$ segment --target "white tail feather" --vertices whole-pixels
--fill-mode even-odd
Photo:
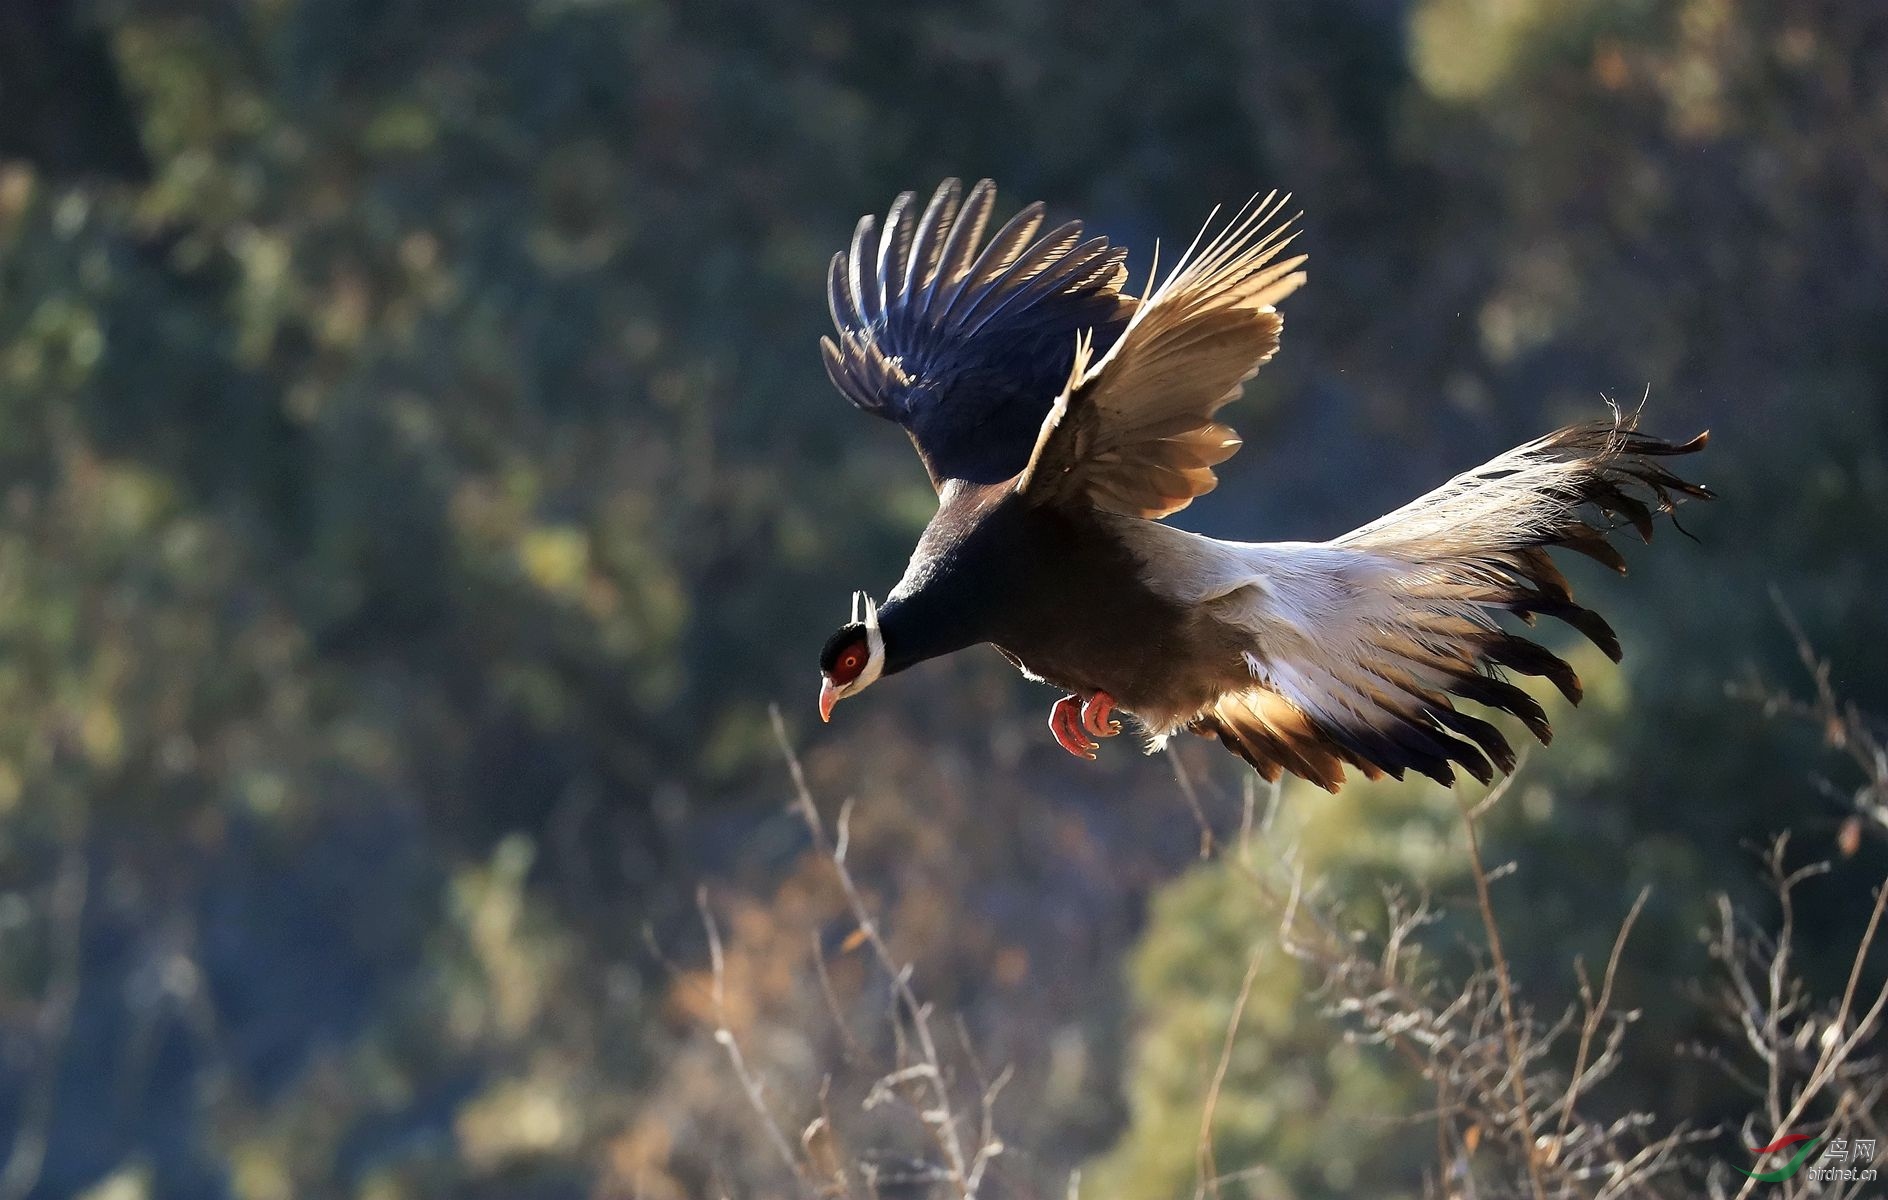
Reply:
[[[1549,678],[1569,699],[1579,699],[1580,683],[1566,663],[1498,623],[1496,614],[1549,615],[1569,623],[1617,659],[1619,644],[1604,620],[1578,605],[1544,549],[1564,545],[1624,567],[1605,537],[1625,522],[1649,536],[1653,511],[1669,511],[1676,495],[1709,496],[1666,471],[1655,458],[1699,449],[1703,438],[1678,446],[1635,434],[1627,421],[1568,429],[1511,451],[1357,530],[1326,543],[1239,543],[1218,541],[1147,522],[1121,522],[1122,536],[1143,561],[1147,583],[1245,633],[1249,644],[1225,692],[1198,712],[1140,714],[1158,738],[1187,727],[1215,733],[1265,773],[1288,769],[1334,790],[1347,762],[1371,774],[1410,768],[1450,783],[1455,763],[1483,780],[1512,765],[1513,753],[1494,726],[1456,710],[1451,695],[1517,715],[1544,741],[1550,732],[1538,703],[1499,677],[1499,667]]]

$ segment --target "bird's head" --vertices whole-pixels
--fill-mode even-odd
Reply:
[[[859,591],[854,594],[852,619],[829,638],[821,653],[820,664],[822,679],[818,708],[823,721],[829,721],[832,709],[840,699],[856,694],[875,682],[883,672],[885,664],[885,643],[880,629],[876,604],[870,597]]]

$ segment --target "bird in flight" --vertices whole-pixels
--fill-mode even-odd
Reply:
[[[852,405],[904,427],[940,500],[902,576],[881,605],[855,592],[852,619],[831,636],[821,655],[820,715],[892,673],[979,643],[991,643],[1027,675],[1070,693],[1052,707],[1049,726],[1064,749],[1089,759],[1128,713],[1157,747],[1182,730],[1215,737],[1271,781],[1287,771],[1336,792],[1349,765],[1370,779],[1413,771],[1449,785],[1460,769],[1484,784],[1516,762],[1503,732],[1458,702],[1511,714],[1543,743],[1552,735],[1542,706],[1506,673],[1544,677],[1577,703],[1581,684],[1567,663],[1495,619],[1549,616],[1572,626],[1617,661],[1619,641],[1599,615],[1576,604],[1548,548],[1570,548],[1624,571],[1608,535],[1628,524],[1649,541],[1655,515],[1709,491],[1673,475],[1661,460],[1703,448],[1707,434],[1678,445],[1639,433],[1631,416],[1563,429],[1507,452],[1385,516],[1331,541],[1255,543],[1214,540],[1161,522],[1216,485],[1213,468],[1236,452],[1241,439],[1215,416],[1277,350],[1283,321],[1276,307],[1305,281],[1282,200],[1268,196],[1206,231],[1143,298],[1125,294],[1125,251],[1069,222],[1044,232],[1043,205],[1030,204],[987,239],[995,186],[946,180],[920,212],[912,193],[899,196],[882,223],[867,215],[829,269],[829,300],[838,335],[820,343],[829,377]]]

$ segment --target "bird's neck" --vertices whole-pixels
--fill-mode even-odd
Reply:
[[[953,481],[942,492],[940,508],[919,543],[903,577],[880,610],[879,620],[886,639],[886,674],[983,642],[997,640],[1020,575],[1040,567],[1040,556],[1030,553],[1030,517],[1007,486],[978,487]]]
[[[960,590],[946,586],[922,589],[888,601],[879,610],[879,622],[886,649],[884,675],[893,674],[917,664],[990,639],[984,607],[975,597],[954,594]]]

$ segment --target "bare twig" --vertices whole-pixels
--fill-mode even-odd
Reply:
[[[1567,1091],[1557,1106],[1561,1114],[1555,1137],[1555,1151],[1565,1144],[1583,1085],[1587,1082],[1586,1073],[1594,1040],[1611,1010],[1611,997],[1625,946],[1651,894],[1651,887],[1641,889],[1616,935],[1603,976],[1599,995],[1595,998],[1583,964],[1579,965],[1580,991],[1584,1012],[1581,1034]]]
[[[1511,972],[1503,949],[1499,926],[1491,902],[1488,875],[1484,867],[1476,826],[1478,815],[1488,810],[1504,796],[1515,776],[1510,774],[1492,789],[1479,806],[1471,810],[1464,802],[1462,809],[1469,861],[1499,997],[1504,1039],[1509,1061],[1509,1081],[1514,1095],[1517,1113],[1525,1138],[1523,1148],[1530,1181],[1537,1200],[1546,1200],[1547,1193],[1542,1179],[1538,1153],[1533,1136],[1534,1119],[1527,1089],[1527,1064],[1516,1022]]]
[[[1767,1085],[1773,1130],[1781,1131],[1795,1127],[1811,1107],[1850,1062],[1858,1048],[1875,1029],[1888,1005],[1888,980],[1884,983],[1865,1015],[1850,1029],[1849,1020],[1860,978],[1888,903],[1888,881],[1877,887],[1868,923],[1859,942],[1845,990],[1833,1017],[1824,1025],[1810,1030],[1819,1049],[1814,1065],[1803,1082],[1791,1086],[1786,1079],[1785,1035],[1780,1030],[1785,1017],[1798,1010],[1793,989],[1783,976],[1793,914],[1790,893],[1806,874],[1800,871],[1779,875],[1779,891],[1785,915],[1767,973],[1771,979],[1771,1001],[1763,1028],[1765,1037],[1759,1052],[1769,1066]],[[1837,1114],[1863,1107],[1858,1097],[1845,1095],[1835,1099]],[[1749,1178],[1736,1194],[1740,1199],[1751,1194],[1757,1181]],[[1792,1095],[1788,1109],[1783,1110],[1781,1098],[1787,1086]],[[1779,839],[1773,857],[1779,861],[1786,839]],[[1740,999],[1749,997],[1749,987],[1738,988]]]
[[[1195,1189],[1208,1192],[1217,1200],[1221,1181],[1214,1151],[1212,1127],[1219,1100],[1230,1065],[1236,1037],[1264,955],[1264,946],[1252,951],[1225,1030],[1220,1053],[1204,1103],[1196,1148],[1198,1178]]]
[[[786,732],[785,724],[777,705],[769,708],[776,740],[787,763],[794,788],[793,806],[803,819],[818,851],[830,862],[859,931],[888,978],[916,1050],[916,1061],[885,1076],[874,1091],[881,1098],[900,1086],[909,1083],[928,1095],[928,1102],[918,1106],[919,1117],[931,1131],[945,1159],[946,1174],[959,1195],[974,1196],[973,1175],[980,1181],[988,1158],[999,1152],[966,1151],[950,1092],[950,1086],[931,1025],[932,1009],[918,997],[912,984],[910,967],[896,959],[846,861],[850,835],[851,801],[845,803],[830,837],[818,812],[802,766]]]
[[[1202,860],[1210,858],[1214,852],[1216,841],[1212,826],[1201,803],[1198,792],[1182,757],[1170,746],[1167,756],[1174,766],[1175,778],[1183,798],[1187,803],[1199,829],[1200,839],[1198,854]]]
[[[697,894],[697,905],[708,941],[712,974],[712,1001],[716,1015],[715,1041],[725,1049],[731,1066],[760,1122],[766,1138],[796,1180],[804,1187],[811,1187],[805,1168],[767,1102],[762,1084],[748,1064],[727,1017],[725,980],[726,968],[722,939],[704,886]]]
[[[1802,625],[1786,602],[1779,587],[1771,585],[1771,598],[1780,620],[1790,634],[1798,659],[1813,685],[1813,696],[1806,701],[1755,678],[1728,688],[1732,696],[1758,704],[1767,717],[1787,716],[1817,728],[1825,745],[1847,756],[1860,771],[1863,783],[1842,799],[1852,813],[1841,829],[1840,842],[1844,855],[1854,854],[1864,828],[1873,827],[1878,834],[1888,835],[1888,739],[1879,732],[1880,726],[1854,704],[1843,699],[1833,685],[1831,664],[1817,652]],[[1825,790],[1840,795],[1840,789],[1825,784]]]

